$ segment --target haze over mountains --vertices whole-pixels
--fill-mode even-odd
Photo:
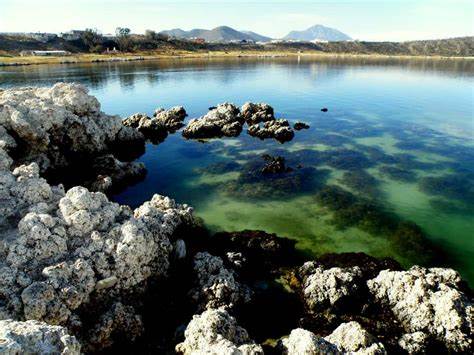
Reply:
[[[201,38],[208,42],[222,42],[241,41],[268,42],[272,40],[272,38],[250,31],[239,31],[227,26],[220,26],[211,30],[203,29],[194,29],[189,31],[185,31],[179,28],[160,32],[161,34],[165,34],[173,37],[186,39]],[[321,41],[342,41],[351,40],[351,37],[343,33],[338,30],[320,25],[316,25],[302,31],[291,31],[288,35],[283,38],[284,40],[305,41],[312,41],[316,40]]]

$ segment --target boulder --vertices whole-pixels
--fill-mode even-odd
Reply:
[[[275,120],[273,107],[265,103],[256,103],[246,102],[241,108],[241,116],[245,119],[246,123],[250,125],[257,124],[263,122],[271,121]]]
[[[293,129],[289,126],[289,122],[284,119],[274,120],[265,122],[262,128],[260,124],[256,124],[249,126],[248,131],[247,131],[249,135],[262,139],[274,138],[281,143],[285,142],[290,141],[294,138],[294,133]]]
[[[153,120],[158,122],[165,127],[169,133],[173,133],[184,126],[183,120],[188,116],[183,106],[176,106],[167,110],[160,108],[156,109],[153,116]]]
[[[212,354],[216,355],[225,354],[240,354],[244,355],[263,354],[263,349],[251,340],[246,330],[239,326],[235,318],[229,315],[227,311],[220,309],[209,309],[199,315],[195,315],[188,325],[185,331],[185,340],[176,346],[176,351],[184,355],[193,354]]]
[[[294,129],[298,131],[304,129],[309,129],[310,127],[309,125],[303,122],[297,121],[299,122],[296,122],[293,126]]]
[[[408,333],[423,332],[443,343],[450,350],[456,352],[468,352],[472,350],[473,328],[473,311],[472,302],[469,298],[461,289],[461,279],[458,273],[452,269],[436,268],[424,268],[415,266],[407,271],[391,271],[387,270],[381,271],[377,277],[366,282],[376,302],[389,307],[398,321],[403,325]]]
[[[199,118],[190,120],[188,124],[185,128],[182,133],[185,138],[194,139],[217,138],[225,136],[228,137],[235,137],[240,135],[244,121],[241,116],[239,108],[232,104],[228,103],[218,104],[216,109],[211,110],[205,115]]]

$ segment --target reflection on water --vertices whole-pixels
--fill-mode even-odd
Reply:
[[[151,113],[158,106],[184,105],[191,118],[204,114],[208,107],[227,100],[240,105],[247,101],[265,101],[274,106],[278,116],[310,123],[311,129],[298,132],[294,141],[282,145],[272,141],[260,141],[243,134],[237,139],[214,140],[206,143],[185,140],[177,133],[158,146],[150,145],[141,159],[150,171],[145,180],[114,197],[119,202],[136,206],[156,193],[165,194],[192,205],[210,228],[217,230],[261,229],[297,239],[299,247],[314,255],[332,251],[363,251],[378,256],[392,256],[408,266],[413,263],[443,262],[458,268],[470,281],[474,283],[474,179],[473,102],[472,93],[474,61],[465,60],[349,59],[311,59],[303,57],[270,59],[231,59],[156,61],[81,65],[4,68],[0,71],[0,87],[23,85],[47,85],[60,81],[84,82],[101,101],[104,111],[125,116],[139,111]],[[262,153],[283,156],[293,171],[276,176],[261,175]],[[322,106],[330,108],[328,114],[320,111]]]

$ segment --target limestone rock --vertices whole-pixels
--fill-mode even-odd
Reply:
[[[302,354],[309,355],[322,355],[339,354],[337,347],[311,332],[301,328],[296,329],[292,330],[288,338],[283,339],[282,343],[283,347],[283,353],[289,355],[298,355]]]
[[[222,136],[235,137],[241,133],[244,121],[240,114],[240,110],[235,105],[228,103],[224,103],[218,105],[215,109],[211,110],[205,115],[199,118],[191,120],[185,128],[182,133],[185,138],[198,139],[222,137]]]
[[[241,111],[242,116],[249,125],[257,124],[257,123],[270,121],[275,120],[273,107],[265,103],[255,103],[247,102],[242,106]]]
[[[302,122],[299,121],[294,124],[293,128],[298,131],[304,129],[309,129],[310,127],[309,125],[303,122]]]
[[[359,284],[362,273],[359,267],[345,268],[334,268],[326,269],[314,262],[307,262],[300,268],[299,272],[302,279],[302,290],[303,296],[309,311],[314,312],[330,307],[336,308],[346,301],[350,303],[350,297],[355,295],[359,289]]]
[[[415,332],[413,333],[408,333],[403,335],[398,341],[398,345],[408,353],[411,354],[422,354],[426,353],[426,344],[428,340],[428,336],[422,332]]]
[[[437,268],[424,268],[415,266],[407,271],[391,271],[387,270],[381,271],[377,277],[366,282],[376,301],[389,307],[408,332],[423,332],[441,341],[451,350],[460,352],[467,351],[472,346],[473,332],[473,309],[472,302],[460,289],[461,278],[458,273],[451,269]]]
[[[74,336],[69,335],[66,329],[62,327],[49,325],[45,323],[32,320],[24,322],[20,322],[11,320],[0,320],[0,353],[11,355],[29,354],[50,355],[79,355],[81,352],[81,346]]]
[[[176,106],[166,110],[162,108],[158,108],[154,113],[154,117],[153,120],[155,120],[162,124],[166,128],[168,132],[172,133],[184,126],[183,122],[187,114],[185,110],[182,106]]]
[[[199,284],[192,292],[193,298],[198,301],[202,309],[216,308],[220,307],[227,308],[231,308],[239,303],[244,303],[249,301],[251,296],[250,291],[247,287],[241,284],[236,280],[234,271],[225,267],[223,261],[220,257],[214,256],[206,252],[196,253],[194,260],[194,269],[196,273]]]
[[[244,355],[263,354],[262,348],[254,343],[249,337],[247,331],[238,325],[236,320],[224,310],[209,309],[199,315],[195,315],[185,330],[185,340],[176,346],[176,352],[184,354],[213,354],[217,355],[224,354],[240,354]]]
[[[265,122],[262,127],[258,124],[251,125],[248,129],[248,134],[255,137],[262,139],[274,138],[281,143],[285,142],[290,141],[294,138],[294,133],[293,129],[289,126],[289,122],[284,119],[274,120]]]

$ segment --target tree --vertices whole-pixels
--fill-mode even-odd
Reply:
[[[125,51],[130,50],[131,46],[132,43],[130,33],[131,35],[131,30],[128,28],[117,27],[116,32],[116,36],[118,45],[121,51]]]
[[[88,48],[90,52],[97,52],[101,50],[102,48],[101,44],[103,40],[103,38],[101,34],[96,30],[98,29],[89,29],[89,28],[85,30],[81,36],[81,38],[84,43]]]
[[[157,40],[159,36],[158,36],[157,32],[156,32],[152,30],[146,30],[145,32],[145,36],[147,40],[152,41],[153,41]]]

